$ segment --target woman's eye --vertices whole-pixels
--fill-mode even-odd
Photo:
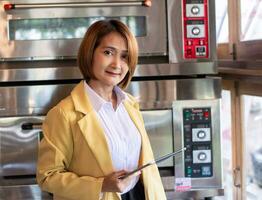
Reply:
[[[125,54],[121,56],[122,59],[127,60],[128,59],[128,55],[126,54]]]
[[[107,50],[105,50],[104,53],[106,55],[113,55],[113,53],[111,51]]]

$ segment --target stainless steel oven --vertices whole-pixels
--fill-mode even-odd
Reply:
[[[174,191],[174,182],[175,178],[188,177],[192,178],[192,189],[182,194],[185,197],[204,197],[207,190],[211,196],[222,195],[221,185],[222,181],[221,177],[220,130],[219,124],[220,116],[219,105],[220,107],[220,80],[216,78],[202,79],[157,80],[139,81],[133,81],[126,90],[135,96],[139,96],[140,105],[149,137],[156,158],[179,149],[184,146],[187,147],[187,151],[174,159],[170,159],[158,165],[167,194],[171,198],[175,197],[180,199],[182,193]],[[41,124],[47,111],[65,96],[68,96],[75,84],[46,84],[44,85],[29,85],[6,87],[0,88],[0,94],[4,100],[0,105],[0,147],[1,181],[4,186],[9,184],[18,177],[27,178],[31,178],[35,174],[36,166],[38,143],[41,138]],[[206,159],[198,160],[200,154],[205,154]],[[193,92],[184,92],[184,87]],[[191,194],[194,190],[198,190],[197,194]],[[12,96],[12,101],[7,99]],[[191,138],[189,142],[186,139]],[[200,137],[199,134],[205,135]]]
[[[221,158],[220,123],[220,79],[213,76],[217,73],[216,63],[215,14],[215,0],[158,0],[154,1],[146,0],[137,1],[133,0],[80,0],[76,2],[71,0],[40,0],[14,0],[12,1],[0,1],[0,39],[0,151],[0,179],[2,185],[14,185],[29,184],[27,188],[31,194],[38,194],[30,199],[40,199],[42,194],[36,185],[34,177],[38,142],[41,138],[41,131],[39,127],[49,109],[70,93],[71,90],[82,78],[76,63],[76,56],[78,47],[85,31],[90,24],[99,19],[112,18],[120,19],[129,26],[137,38],[139,47],[139,63],[131,84],[127,90],[139,99],[145,123],[153,149],[156,158],[164,154],[186,147],[186,151],[178,156],[159,165],[160,171],[168,199],[202,199],[219,195],[223,195]],[[183,192],[176,190],[175,183],[179,178],[190,179],[191,183],[190,188]],[[2,194],[17,194],[28,200],[28,196],[19,189],[12,193],[12,187],[6,186],[6,190],[1,190]],[[31,181],[25,181],[29,177]]]
[[[75,58],[77,53],[78,48],[86,30],[92,23],[98,20],[111,18],[115,18],[120,20],[127,24],[137,38],[139,44],[140,54],[144,56],[152,55],[156,55],[160,56],[167,55],[167,35],[166,16],[162,14],[165,13],[166,5],[166,1],[154,1],[150,7],[145,5],[145,1],[127,0],[126,1],[120,0],[91,0],[87,1],[81,0],[77,1],[67,0],[45,0],[37,1],[31,0],[17,1],[1,1],[0,19],[1,39],[2,46],[0,53],[1,60],[29,60],[58,59]]]
[[[140,58],[137,72],[138,76],[181,75],[210,74],[217,74],[215,59],[216,59],[215,6],[215,0],[161,0],[157,1],[145,0],[114,0],[80,0],[76,2],[71,0],[43,0],[39,1],[29,0],[20,1],[14,0],[12,1],[0,1],[0,30],[1,45],[0,52],[0,58],[3,62],[10,61],[22,61],[57,60],[67,61],[71,59],[75,59],[79,45],[84,34],[89,25],[100,19],[116,18],[126,23],[137,38],[140,51],[139,54]],[[48,63],[42,62],[45,67],[49,67]],[[54,68],[59,68],[60,64],[56,64]],[[154,64],[149,67],[142,64]],[[78,74],[78,68],[74,69]],[[148,5],[144,2],[150,2]]]

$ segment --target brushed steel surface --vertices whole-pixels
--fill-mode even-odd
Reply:
[[[188,79],[148,81],[132,81],[126,91],[139,98],[140,105],[141,109],[172,109],[172,103],[177,100],[188,100],[193,99],[197,100],[205,99],[209,100],[216,99],[221,97],[221,91],[220,78],[211,78],[195,79]],[[67,96],[75,85],[70,83],[66,84],[35,85],[23,86],[10,86],[0,87],[0,117],[34,115],[45,115],[49,109],[58,103],[62,99]]]
[[[59,102],[62,98],[67,96],[75,85],[69,84],[67,85],[44,85],[22,86],[0,87],[0,117],[6,116],[10,116],[41,115],[45,115],[49,109]]]
[[[0,199],[3,200],[52,200],[53,198],[49,193],[41,191],[41,190],[38,186],[38,185],[33,184],[31,185],[27,185],[9,186],[0,186]]]
[[[197,190],[192,190],[184,192],[175,192],[174,187],[174,181],[176,177],[172,176],[168,176],[170,177],[161,177],[162,181],[163,184],[165,189],[167,200],[194,200],[202,200],[209,197],[222,196],[224,195],[224,189],[212,188],[201,188],[201,190],[195,189]]]
[[[38,148],[38,143],[40,140],[40,135],[41,129],[27,130],[22,130],[22,125],[29,122],[34,123],[38,122],[42,123],[43,117],[37,117],[30,116],[26,117],[15,117],[5,118],[1,117],[0,120],[0,163],[1,167],[0,176],[7,176],[30,175],[36,175],[36,163]]]
[[[220,108],[221,104],[220,99],[210,100],[205,99],[201,100],[197,100],[175,101],[173,104],[173,116],[174,138],[174,146],[175,150],[177,150],[185,146],[184,145],[183,139],[184,138],[183,127],[183,108],[211,107],[211,115],[212,123],[211,121],[212,133],[212,147],[213,159],[212,157],[213,163],[213,176],[204,178],[191,178],[192,190],[203,189],[207,188],[208,189],[216,188],[217,189],[222,189],[222,174],[221,151],[221,141],[220,118]],[[185,177],[184,170],[184,164],[183,160],[184,156],[184,152],[179,156],[175,157],[175,177]]]
[[[47,8],[72,7],[101,7],[112,6],[110,7],[118,6],[116,7],[123,6],[141,6],[143,5],[143,1],[138,1],[134,2],[130,1],[124,1],[120,2],[84,2],[66,3],[30,3],[24,4],[18,3],[20,4],[13,4],[15,5],[15,9],[22,9],[41,8]]]
[[[18,200],[16,199],[23,200],[53,200],[52,196],[48,193],[40,190],[39,186],[34,184],[29,185],[7,186],[0,186],[0,199],[3,200]],[[220,189],[211,189],[199,190],[191,191],[176,193],[171,189],[167,189],[164,191],[166,192],[167,200],[174,200],[174,199],[178,200],[193,199],[198,200],[203,199],[207,197],[222,196],[224,195],[224,190]],[[173,185],[173,183],[174,177],[163,177],[162,180],[164,187],[166,188],[167,184],[169,184]]]
[[[172,137],[173,139],[172,118],[172,111],[171,109],[161,110],[156,110],[150,109],[152,110],[146,110],[142,111],[142,113],[145,125],[153,151],[155,159],[156,158],[158,158],[169,153],[173,152],[173,142]],[[171,167],[175,164],[173,158],[171,158],[158,164],[158,167]]]
[[[29,81],[35,81],[62,80],[79,79],[83,79],[79,69],[76,65],[75,61],[56,63],[49,62],[45,61],[34,63],[36,62],[28,62],[0,63],[0,82],[8,84],[8,82]],[[185,63],[163,64],[142,64],[138,65],[134,75],[134,77],[148,77],[155,76],[159,77],[164,76],[180,75],[211,74],[216,70],[216,66],[215,62],[204,62],[200,63]]]
[[[31,3],[36,4],[41,3],[39,4],[60,3],[73,3],[77,2],[82,3],[88,2],[93,3],[98,3],[109,2],[107,3],[114,2],[119,2],[119,3],[123,2],[123,0],[76,0],[78,1],[70,0],[13,0],[11,1],[5,1],[6,3],[10,2],[14,4],[29,4]],[[143,1],[141,0],[125,0],[125,1],[132,2]]]
[[[37,19],[60,18],[94,17],[98,17],[102,16],[107,17],[144,16],[146,17],[146,27],[147,35],[142,37],[137,37],[140,51],[140,55],[167,55],[167,42],[165,5],[165,1],[154,1],[151,7],[139,6],[130,7],[126,6],[116,7],[92,7],[88,8],[84,7],[70,8],[45,8],[23,9],[4,11],[3,6],[8,1],[0,1],[0,29],[3,30],[0,34],[1,41],[0,52],[0,60],[28,60],[63,59],[76,57],[79,45],[80,45],[81,39],[68,39],[44,40],[10,41],[8,34],[9,33],[8,26],[9,20],[22,19]],[[12,1],[12,3],[56,3],[63,2],[74,3],[74,1],[29,1],[20,1]],[[91,1],[89,2],[101,2],[110,3],[110,0],[105,0],[101,1]],[[90,1],[78,1],[81,2],[88,2]],[[122,1],[114,1],[119,3]],[[134,3],[135,1],[129,1]]]
[[[30,123],[31,124],[41,124],[44,119],[44,116],[25,116],[21,117],[0,117],[0,169],[1,167],[0,177],[15,177],[23,175],[36,175],[36,164],[37,160],[38,144],[40,140],[41,126],[32,126],[32,129],[23,129],[23,125]],[[172,125],[172,110],[146,110],[142,112],[145,123],[145,126],[151,142],[153,151],[156,158],[171,152],[173,151],[173,144],[172,140],[173,136]],[[158,167],[172,167],[174,163],[172,158],[159,164]],[[7,181],[3,179],[1,185],[6,185]]]

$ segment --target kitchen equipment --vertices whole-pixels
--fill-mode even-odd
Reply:
[[[220,79],[215,77],[217,72],[216,61],[215,0],[158,0],[154,1],[118,0],[55,0],[15,0],[11,1],[0,1],[0,38],[0,145],[0,174],[1,184],[6,185],[30,184],[35,183],[35,169],[38,142],[41,138],[41,123],[49,109],[70,93],[72,89],[82,78],[76,63],[76,57],[78,48],[84,33],[90,24],[97,20],[116,18],[127,24],[138,40],[139,50],[139,62],[133,79],[127,91],[138,98],[153,151],[156,158],[179,149],[186,147],[185,151],[173,158],[165,161],[158,165],[168,199],[202,199],[219,195],[223,195],[221,159],[220,122],[220,110],[221,84]],[[191,188],[184,192],[174,191],[174,185],[176,178],[191,178]],[[30,199],[40,198],[35,196]]]

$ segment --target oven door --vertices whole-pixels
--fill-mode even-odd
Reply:
[[[42,1],[26,0],[22,1],[14,0],[11,5],[8,1],[0,1],[0,27],[1,31],[0,36],[1,40],[0,55],[1,60],[32,60],[55,59],[75,58],[81,41],[87,28],[97,20],[115,18],[120,20],[127,24],[137,38],[140,51],[139,56],[158,55],[167,55],[166,10],[166,1],[153,1],[151,7],[143,6],[144,1],[126,0],[127,1],[119,0],[103,0],[97,1],[89,0],[76,2],[71,0],[56,1],[52,0],[40,0]],[[9,8],[14,7],[14,9],[8,9],[9,4]]]
[[[36,175],[36,165],[38,144],[42,136],[41,125],[44,117],[38,116],[22,116],[20,117],[4,117],[0,118],[0,161],[1,167],[0,176],[6,177],[15,176]]]

